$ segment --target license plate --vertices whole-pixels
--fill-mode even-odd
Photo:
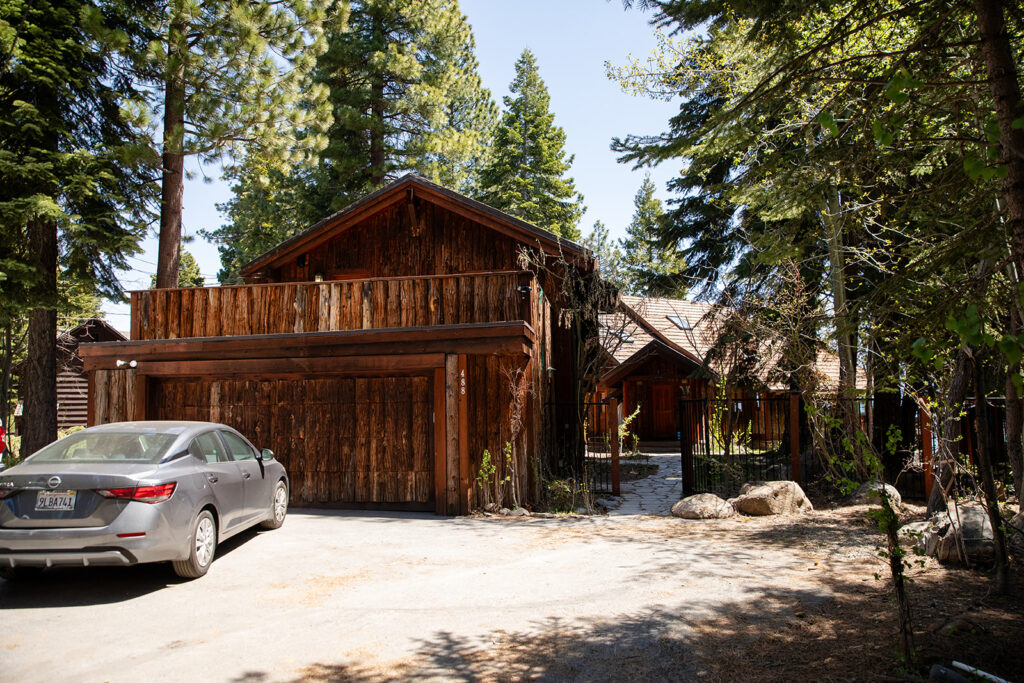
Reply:
[[[70,511],[75,509],[75,503],[77,491],[73,490],[61,490],[57,491],[38,491],[35,509],[37,511]]]

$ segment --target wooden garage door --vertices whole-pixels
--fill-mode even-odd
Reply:
[[[432,437],[432,380],[424,376],[381,377],[320,377],[310,378],[215,379],[211,378],[176,378],[151,381],[147,416],[151,419],[181,419],[220,422],[233,426],[248,437],[258,448],[270,447],[290,473],[293,504],[397,504],[429,507],[434,499]]]

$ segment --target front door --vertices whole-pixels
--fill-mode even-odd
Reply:
[[[675,415],[675,410],[677,395],[677,388],[675,384],[663,383],[653,383],[650,385],[651,399],[652,439],[675,439],[677,430]]]

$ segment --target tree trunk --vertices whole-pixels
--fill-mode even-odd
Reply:
[[[188,25],[181,17],[173,20],[169,32],[167,81],[165,85],[165,102],[163,122],[162,180],[160,226],[156,280],[156,288],[177,288],[180,254],[183,199],[184,167],[185,75],[184,63],[179,54],[188,47],[175,43],[175,36],[184,36]]]
[[[947,407],[947,413],[941,425],[942,431],[933,466],[936,479],[928,502],[927,511],[929,516],[936,512],[946,510],[946,505],[944,492],[950,486],[954,473],[953,463],[954,459],[953,450],[961,431],[961,420],[959,413],[965,400],[970,376],[969,358],[965,350],[961,348],[957,353],[951,382],[944,403]]]
[[[976,400],[977,466],[980,476],[989,518],[993,531],[995,551],[996,585],[996,592],[1000,594],[1009,593],[1009,566],[1006,542],[996,494],[992,465],[988,421],[988,409],[985,388],[982,348],[973,348],[974,388]]]
[[[1022,443],[1022,423],[1024,416],[1021,397],[1012,378],[1021,372],[1021,364],[1017,363],[1013,365],[1008,364],[1005,383],[1005,403],[1006,417],[1005,428],[1007,457],[1009,461],[1014,481],[1014,488],[1019,500],[1024,492],[1024,443]],[[1015,336],[1019,334],[1020,328],[1019,314],[1017,306],[1010,304],[1010,334]],[[1019,504],[1017,509],[1024,509]]]
[[[988,75],[989,90],[992,97],[1000,133],[1000,163],[1006,166],[1007,174],[1003,180],[1002,191],[1005,208],[1004,218],[1010,244],[1011,256],[1019,282],[1024,272],[1024,129],[1014,128],[1012,123],[1022,115],[1020,91],[1014,58],[1006,28],[1003,6],[1001,0],[973,0],[981,39],[981,52]]]
[[[29,317],[26,360],[20,380],[24,401],[21,457],[27,456],[57,439],[56,360],[56,341],[57,257],[58,249],[56,224],[48,220],[36,219],[29,225],[28,236],[33,249],[34,264],[42,276],[38,293],[39,306],[30,312]]]
[[[385,101],[384,95],[385,87],[384,76],[382,72],[374,75],[374,79],[371,85],[371,101],[370,106],[371,114],[370,131],[370,172],[371,182],[374,189],[380,188],[384,185],[386,174],[385,164],[386,160],[385,149],[385,128],[386,124],[384,119]],[[377,44],[382,45],[384,40],[382,21],[379,17],[375,19],[374,29]]]

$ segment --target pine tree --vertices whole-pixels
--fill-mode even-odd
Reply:
[[[22,452],[33,452],[56,438],[56,314],[61,297],[57,273],[92,290],[119,297],[122,292],[114,271],[127,267],[125,256],[137,252],[147,217],[145,211],[149,180],[141,137],[120,105],[123,97],[133,96],[130,86],[117,76],[109,41],[124,42],[123,17],[103,15],[98,7],[86,0],[36,0],[0,3],[0,112],[0,224],[0,312],[5,342],[5,364],[13,357],[9,341],[28,310],[27,353],[23,374],[25,428]]]
[[[163,168],[157,280],[159,287],[173,287],[177,280],[180,246],[185,157],[195,155],[203,162],[230,162],[245,149],[256,149],[286,167],[322,143],[320,136],[308,134],[311,122],[327,117],[324,88],[308,86],[307,79],[325,43],[322,30],[327,0],[253,0],[244,3],[231,0],[168,0],[154,4],[143,17],[154,38],[134,55],[138,77],[149,86],[149,105],[162,116],[162,138],[159,144]]]
[[[237,283],[242,265],[332,211],[338,210],[401,173],[411,171],[470,196],[479,195],[479,175],[498,112],[489,91],[481,86],[472,33],[455,0],[362,0],[351,3],[346,29],[329,33],[327,51],[319,58],[314,79],[328,89],[333,122],[326,133],[327,145],[316,162],[285,169],[259,152],[251,155],[228,175],[234,180],[232,199],[218,207],[226,217],[224,226],[201,233],[218,243],[223,265],[218,277],[222,283]]]
[[[484,202],[535,225],[573,240],[581,238],[578,223],[583,212],[582,195],[576,191],[573,179],[565,176],[573,161],[573,156],[566,157],[564,147],[566,136],[564,130],[555,124],[548,91],[539,74],[534,55],[526,48],[516,62],[514,78],[510,86],[511,96],[504,97],[505,112],[496,130],[492,147],[492,158],[481,175]]]
[[[484,157],[497,109],[479,77],[472,31],[455,0],[360,0],[351,4],[347,29],[330,35],[328,49],[317,63],[316,80],[329,88],[334,121],[328,132],[328,143],[312,181],[316,188],[312,201],[320,214],[335,210],[402,173],[412,171],[466,194],[476,194],[479,159]]]
[[[624,288],[627,293],[636,295],[683,298],[687,291],[683,273],[686,264],[674,245],[664,247],[659,244],[660,221],[664,213],[661,201],[654,197],[656,185],[646,176],[634,199],[635,209],[631,223],[626,229],[627,237],[620,242],[623,255],[623,269]]]
[[[600,221],[595,221],[592,231],[582,239],[582,245],[591,250],[597,259],[599,271],[602,278],[622,291],[626,287],[623,271],[623,255],[616,241],[610,240],[608,228]]]

